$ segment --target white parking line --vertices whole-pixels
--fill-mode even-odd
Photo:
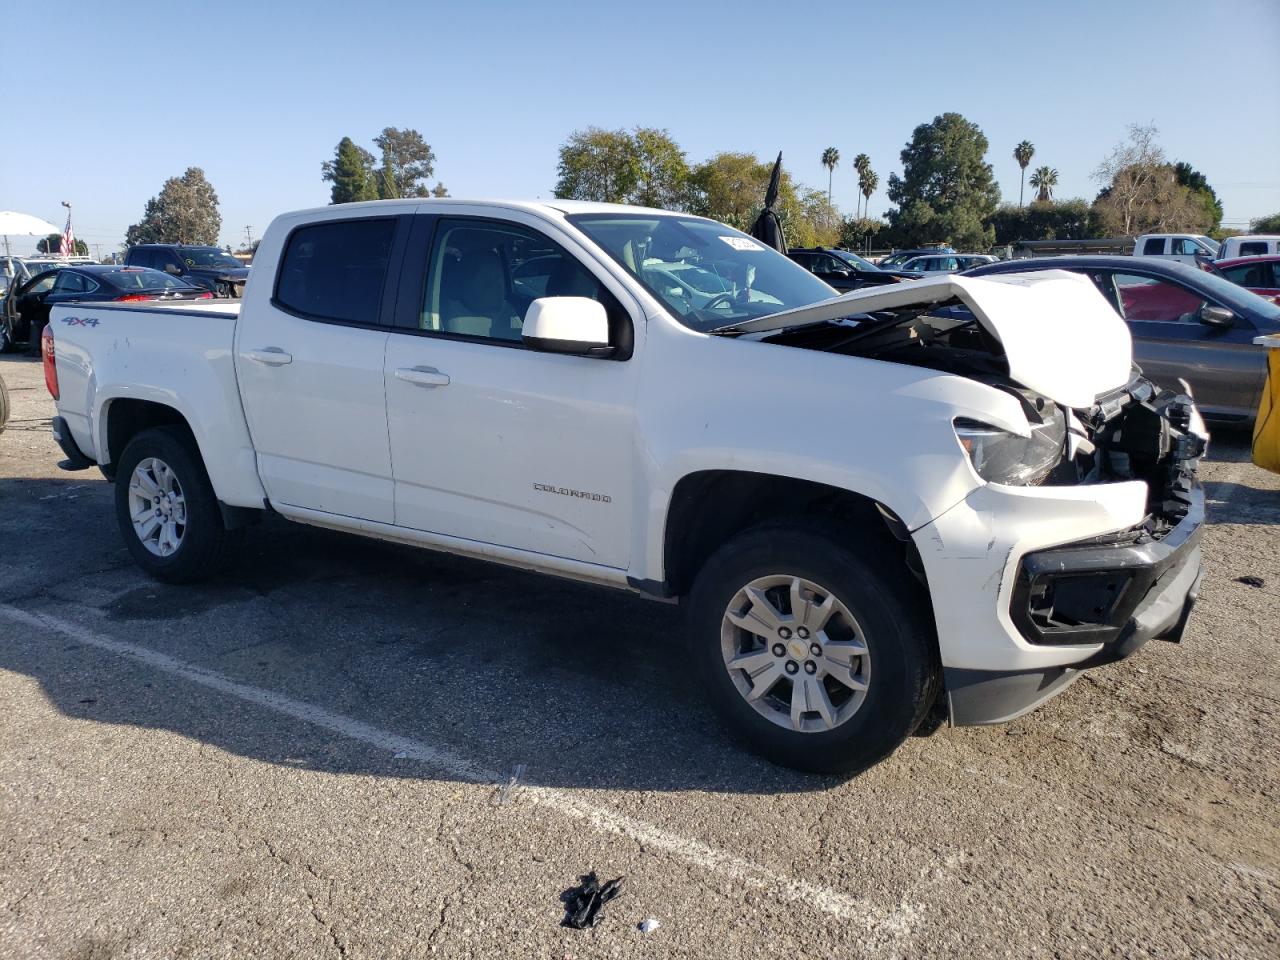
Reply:
[[[543,807],[586,824],[601,832],[623,836],[649,849],[656,849],[745,885],[788,900],[802,903],[842,919],[860,921],[868,932],[875,931],[895,942],[910,932],[911,916],[903,916],[904,905],[892,911],[825,886],[791,878],[707,844],[586,801],[570,793],[546,787],[530,786],[521,788],[521,793]],[[30,612],[8,605],[0,605],[0,615],[12,622],[56,633],[162,672],[360,742],[434,766],[454,778],[474,783],[497,783],[501,775],[444,747],[397,734],[273,691],[249,685],[145,647],[105,636],[78,624],[43,613]]]

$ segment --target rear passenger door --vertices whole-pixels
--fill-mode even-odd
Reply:
[[[643,336],[639,310],[625,289],[573,239],[532,214],[510,211],[505,218],[419,215],[406,257],[395,330],[390,334],[386,362],[387,407],[394,477],[397,526],[617,569],[628,565],[635,450],[634,402],[639,359],[632,356],[633,337]],[[540,352],[523,344],[520,331],[530,302],[540,296],[587,296],[606,305],[616,360]]]
[[[285,237],[280,251],[265,251],[264,261],[278,263],[277,276],[250,283],[236,330],[236,367],[246,416],[255,449],[259,473],[273,505],[285,511],[291,506],[338,516],[392,523],[394,495],[386,425],[383,365],[395,289],[393,262],[401,250],[409,218],[351,216],[299,224]]]

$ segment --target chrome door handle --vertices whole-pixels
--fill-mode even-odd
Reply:
[[[432,367],[420,367],[410,368],[399,368],[394,371],[394,376],[398,379],[420,386],[431,387],[445,386],[451,382],[449,376]]]
[[[277,347],[269,347],[261,350],[253,350],[247,351],[242,355],[248,359],[271,366],[281,366],[291,363],[293,358],[290,354]]]

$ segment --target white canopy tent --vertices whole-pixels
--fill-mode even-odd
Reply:
[[[0,211],[0,236],[4,236],[5,254],[9,256],[9,236],[47,236],[51,234],[62,234],[62,229],[54,224],[32,215],[11,211]]]

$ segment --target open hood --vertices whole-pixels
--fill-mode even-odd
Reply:
[[[1087,277],[1057,269],[1024,274],[1011,273],[982,277],[947,275],[863,290],[732,326],[741,333],[768,332],[879,311],[942,303],[958,298],[972,313],[978,322],[1002,343],[1012,379],[1058,403],[1075,408],[1089,408],[1100,395],[1125,385],[1131,377],[1132,343],[1127,326]]]

